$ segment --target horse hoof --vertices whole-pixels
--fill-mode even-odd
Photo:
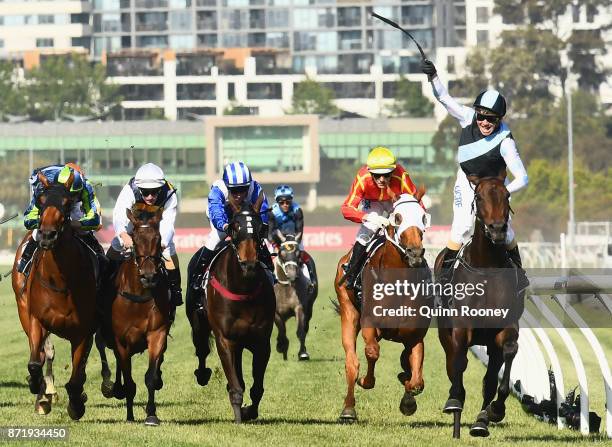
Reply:
[[[197,383],[202,386],[206,386],[208,383],[212,374],[212,370],[209,368],[205,368],[202,370],[198,369],[194,370],[194,374],[196,378]]]
[[[443,412],[448,414],[456,412],[461,412],[463,409],[463,404],[460,400],[451,398],[447,400],[443,409]]]
[[[487,424],[481,421],[477,421],[471,426],[470,431],[470,435],[473,437],[488,437],[490,433],[489,432]]]
[[[298,360],[301,361],[305,361],[310,360],[310,358],[309,354],[305,351],[304,352],[300,352],[298,355]]]
[[[339,417],[338,422],[343,423],[353,423],[357,421],[357,414],[355,409],[353,408],[344,408]]]
[[[243,422],[254,420],[258,418],[258,408],[253,405],[248,405],[250,406],[245,406],[241,408],[241,418]]]
[[[50,394],[51,398],[52,405],[53,404],[57,404],[59,401],[59,396],[57,392],[56,393]]]
[[[498,423],[502,421],[505,417],[505,404],[497,405],[493,402],[487,406],[486,410],[485,410],[489,421],[494,423]]]
[[[70,400],[67,409],[69,417],[73,420],[80,420],[84,414],[85,412],[85,406],[83,402],[75,403],[71,402]]]
[[[406,416],[411,416],[416,412],[417,408],[417,403],[413,395],[407,392],[405,392],[400,402],[399,408],[401,413]]]
[[[158,426],[160,425],[160,421],[157,416],[153,415],[147,416],[144,423],[145,426]]]
[[[84,391],[81,395],[81,400],[84,405],[87,402],[88,398],[87,394]]]
[[[156,381],[155,386],[155,390],[159,391],[160,390],[163,388],[163,381],[160,376],[160,378]]]
[[[123,400],[126,396],[124,387],[122,385],[115,383],[113,387],[113,397],[114,397],[119,400]]]
[[[371,383],[366,383],[365,378],[361,378],[357,380],[357,383],[361,388],[366,389],[373,389],[375,386],[375,378],[372,378],[372,379]]]
[[[289,360],[288,359],[287,351],[283,351],[285,352],[282,352],[284,362],[285,361]]]
[[[51,396],[49,395],[44,395],[36,402],[35,406],[35,410],[37,414],[42,415],[46,415],[50,413],[51,409]]]
[[[106,398],[108,399],[113,397],[114,395],[114,391],[113,393],[114,388],[114,384],[112,381],[108,380],[103,380],[100,387],[102,395]]]

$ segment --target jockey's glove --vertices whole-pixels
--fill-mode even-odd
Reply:
[[[364,222],[365,221],[369,222],[379,227],[384,227],[389,225],[389,220],[383,216],[379,215],[375,212],[370,212],[372,213],[368,213],[364,218]]]
[[[428,79],[431,80],[436,76],[437,71],[433,62],[427,59],[423,59],[421,63],[421,69],[423,73],[428,75]]]

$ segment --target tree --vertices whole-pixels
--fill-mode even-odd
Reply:
[[[23,115],[27,113],[26,106],[26,99],[16,81],[16,77],[15,68],[12,63],[5,61],[0,61],[0,97],[2,100],[0,103],[0,112],[3,116],[7,114],[14,115]]]
[[[59,56],[49,57],[42,61],[40,65],[26,74],[28,85],[26,90],[29,97],[29,115],[36,120],[61,120],[64,114],[104,117],[118,108],[121,100],[119,93],[119,86],[106,83],[106,74],[105,67],[100,64],[90,64],[84,55],[73,54],[66,56]]]
[[[314,80],[309,78],[297,84],[294,89],[292,101],[292,108],[291,113],[296,114],[314,114],[326,116],[332,116],[338,114],[339,110],[333,102],[335,95],[333,90],[322,85]]]
[[[396,90],[394,102],[390,108],[391,115],[397,117],[428,117],[433,116],[433,104],[423,95],[420,82],[412,82],[403,76],[395,83]]]

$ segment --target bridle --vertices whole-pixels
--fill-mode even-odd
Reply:
[[[278,259],[278,263],[281,268],[286,276],[288,276],[287,271],[287,266],[293,265],[299,270],[299,265],[298,261],[288,260],[284,262],[280,254],[284,247],[286,247],[286,251],[290,253],[297,252],[299,249],[299,243],[294,240],[287,240],[282,242],[280,246],[279,254]],[[284,281],[278,280],[279,283],[285,284],[289,284],[291,281]]]
[[[228,231],[230,238],[229,244],[235,255],[242,270],[245,271],[249,261],[241,259],[238,248],[236,244],[248,239],[252,239],[255,241],[258,254],[259,252],[262,239],[260,232],[262,223],[259,215],[250,209],[237,212],[232,217],[229,222]],[[243,217],[247,223],[246,227],[242,228],[238,220]],[[238,229],[234,231],[234,225],[238,225]],[[247,237],[242,237],[240,236],[246,232]]]
[[[146,262],[151,262],[153,266],[155,273],[158,274],[163,262],[164,258],[162,254],[161,247],[161,239],[158,244],[157,250],[158,254],[154,255],[137,255],[133,246],[131,252],[131,257],[133,261],[136,266],[140,278],[144,277],[143,270],[144,266]],[[137,228],[139,229],[144,228],[152,228],[151,224],[139,224]],[[135,227],[133,231],[137,230]],[[133,237],[133,232],[131,236]]]
[[[400,239],[401,233],[395,229],[393,237],[389,234],[389,230],[386,228],[383,229],[386,240],[390,242],[397,250],[402,258],[404,262],[409,263],[411,256],[414,257],[424,258],[424,252],[419,256],[412,254],[412,249],[403,246]],[[394,204],[394,210],[398,205],[412,203],[416,204],[420,207],[419,201],[412,199],[401,199]],[[391,225],[395,228],[399,228],[399,225]],[[424,233],[425,229],[422,230]]]
[[[480,214],[480,209],[478,205],[478,200],[483,200],[482,197],[478,191],[481,184],[483,180],[494,180],[498,177],[487,176],[479,179],[478,184],[475,185],[474,189],[474,197],[471,205],[472,211],[475,216],[475,220],[481,224],[484,230],[485,236],[494,244],[496,244],[490,229],[488,225],[486,225],[483,219]],[[504,216],[504,225],[502,229],[505,231],[507,231],[510,213],[514,214],[514,211],[511,207],[508,199],[506,197],[507,203],[507,210]]]

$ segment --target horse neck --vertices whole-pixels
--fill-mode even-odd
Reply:
[[[118,275],[118,292],[127,292],[136,295],[145,295],[150,292],[150,289],[145,289],[139,279],[138,268],[133,258],[130,258],[122,264],[121,269]]]
[[[494,244],[486,234],[483,223],[480,219],[476,219],[474,233],[471,244],[468,249],[469,261],[472,266],[477,267],[504,267],[506,260],[506,249],[505,244],[498,245]]]
[[[47,251],[43,250],[43,254],[48,253],[52,254],[52,258],[60,272],[64,274],[78,273],[74,266],[76,260],[77,264],[79,260],[79,242],[74,238],[72,229],[70,227],[68,222],[62,229],[52,249]]]

